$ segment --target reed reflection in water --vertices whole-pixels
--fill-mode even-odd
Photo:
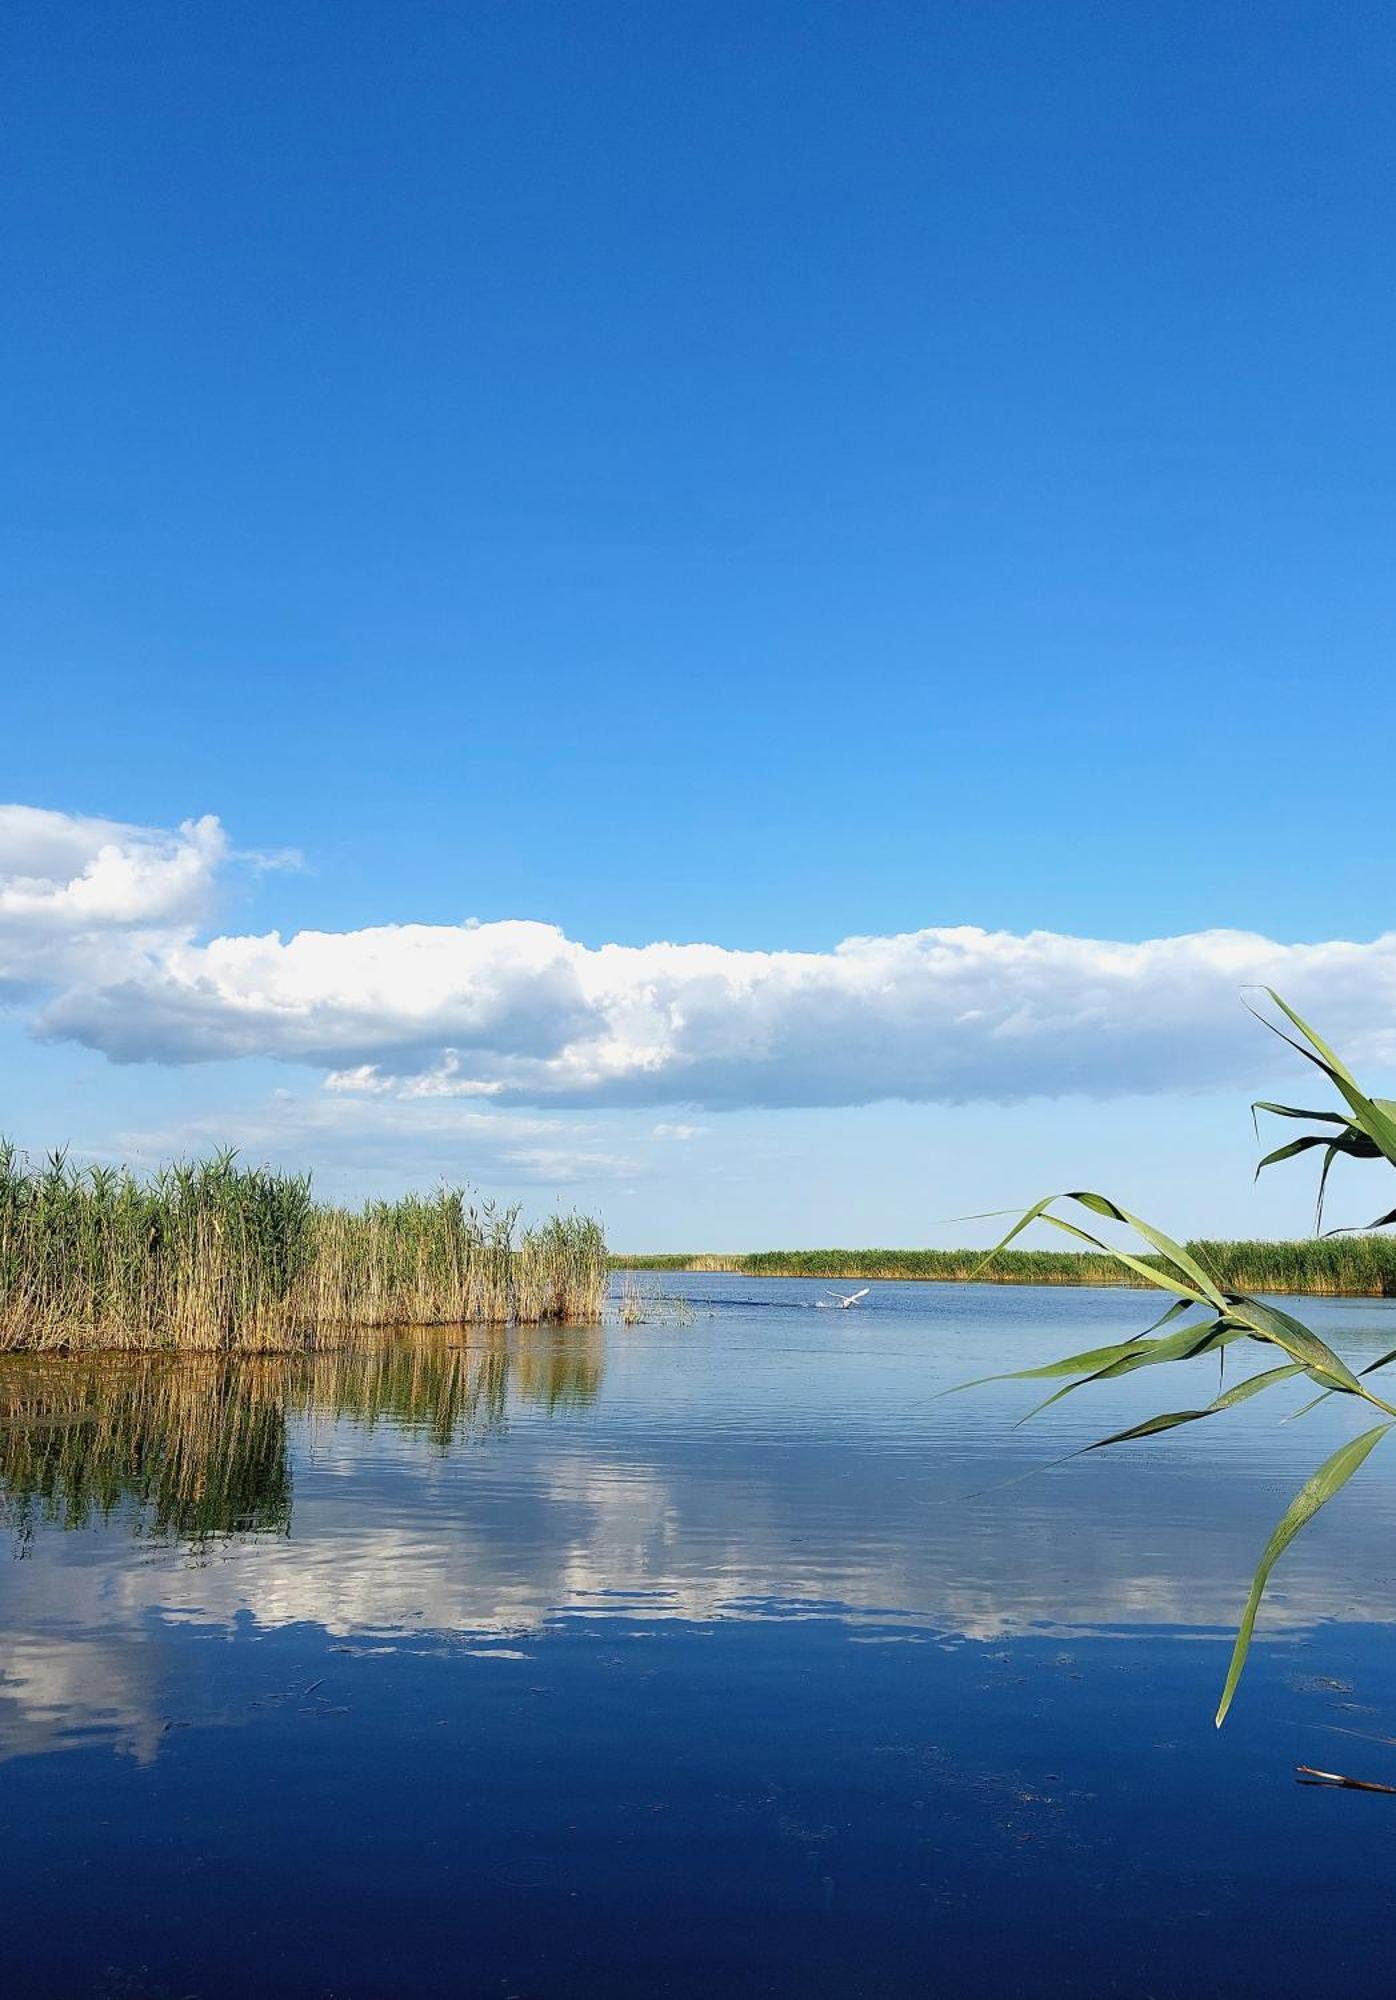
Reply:
[[[231,1536],[286,1534],[290,1528],[293,1494],[288,1435],[292,1418],[322,1416],[373,1428],[384,1422],[426,1437],[442,1453],[505,1427],[511,1397],[549,1411],[583,1407],[596,1399],[602,1374],[601,1339],[545,1328],[485,1329],[464,1342],[427,1331],[400,1333],[332,1352],[238,1357],[5,1358],[0,1364],[0,1518],[24,1547],[40,1524],[75,1529],[120,1517],[139,1533],[196,1544]]]

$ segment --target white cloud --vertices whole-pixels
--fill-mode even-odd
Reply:
[[[174,832],[130,826],[100,818],[76,816],[19,805],[0,805],[0,990],[19,994],[65,978],[99,978],[122,970],[125,951],[143,946],[156,950],[176,934],[191,931],[210,909],[217,872],[228,853],[226,838],[216,817],[186,821]]]
[[[1213,1086],[1252,1078],[1271,1054],[1238,1003],[1242,987],[1272,983],[1364,1061],[1396,1058],[1396,934],[1365,943],[1282,944],[1248,932],[1213,931],[1136,943],[961,927],[846,940],[828,952],[737,951],[710,944],[582,945],[546,923],[391,924],[354,931],[200,938],[195,928],[226,846],[217,820],[200,820],[168,834],[10,807],[0,819],[0,942],[25,938],[26,983],[45,987],[35,1032],[87,1044],[120,1061],[186,1062],[253,1056],[319,1068],[335,1097],[410,1105],[419,1131],[430,1111],[459,1100],[545,1105],[845,1106],[883,1099],[952,1102],[1082,1092],[1099,1095]]]
[[[1082,1091],[1099,1094],[1208,1086],[1255,1072],[1264,1048],[1238,1002],[1246,984],[1275,983],[1343,1040],[1387,1056],[1396,1012],[1396,937],[1367,944],[1282,945],[1249,933],[1217,932],[1130,944],[1037,933],[1021,936],[963,928],[848,940],[826,953],[732,951],[709,945],[584,946],[542,923],[508,922],[467,927],[403,925],[347,933],[179,940],[145,951],[116,978],[71,981],[39,1016],[41,1033],[81,1041],[121,1060],[189,1061],[255,1055],[315,1065],[339,1087],[425,1100],[483,1096],[500,1102],[740,1105],[841,1105],[890,1098],[948,1102]]]
[[[29,924],[60,931],[182,923],[202,915],[217,865],[228,852],[220,821],[211,816],[183,823],[175,833],[139,828],[103,819],[74,816],[20,805],[0,805],[0,922],[7,927]]]
[[[387,1094],[303,1094],[280,1090],[261,1105],[185,1119],[160,1129],[121,1132],[110,1148],[79,1148],[144,1163],[232,1146],[249,1159],[272,1159],[289,1169],[320,1169],[328,1159],[336,1170],[392,1171],[399,1178],[407,1162],[415,1179],[486,1180],[514,1186],[557,1187],[632,1177],[643,1170],[643,1162],[609,1149],[593,1123],[497,1110],[479,1111],[448,1100],[425,1105]]]

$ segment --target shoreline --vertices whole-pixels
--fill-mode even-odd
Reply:
[[[831,1250],[609,1255],[610,1271],[663,1272],[686,1275],[729,1274],[749,1277],[1095,1287],[1146,1290],[1151,1288],[1111,1258],[1094,1253],[1006,1250],[986,1264],[984,1250]],[[1299,1296],[1369,1298],[1396,1297],[1396,1239],[1359,1234],[1339,1239],[1279,1240],[1193,1240],[1185,1248],[1209,1269],[1223,1289],[1237,1293],[1281,1293]]]

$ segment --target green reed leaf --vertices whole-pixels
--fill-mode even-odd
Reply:
[[[1261,1158],[1254,1169],[1256,1179],[1264,1169],[1319,1147],[1326,1147],[1332,1150],[1340,1150],[1339,1144],[1326,1134],[1309,1134],[1275,1149]]]
[[[1355,1123],[1392,1164],[1396,1164],[1396,1106],[1385,1100],[1376,1100],[1367,1096],[1334,1050],[1270,987],[1265,990],[1273,1002],[1310,1043],[1308,1050],[1270,1023],[1266,1024],[1300,1054],[1324,1071],[1349,1105]]]
[[[997,1382],[1053,1378],[1092,1370],[1120,1359],[1143,1344],[1144,1336],[1138,1336],[1128,1341],[1085,1351],[1047,1364],[1025,1369],[993,1374],[955,1385],[939,1394],[950,1395]]]
[[[1298,1363],[1292,1363],[1269,1370],[1245,1380],[1226,1391],[1205,1407],[1162,1414],[1097,1441],[1083,1449],[1087,1452],[1156,1435],[1173,1428],[1223,1413],[1267,1389],[1304,1372]]]
[[[1287,1423],[1297,1421],[1332,1395],[1346,1392],[1333,1388],[1328,1388],[1305,1404],[1283,1421]],[[1381,1370],[1396,1360],[1396,1348],[1384,1354],[1361,1370],[1360,1375],[1364,1378]]]
[[[1066,1196],[1093,1211],[1131,1227],[1171,1263],[1175,1269],[1191,1280],[1201,1294],[1219,1308],[1222,1303],[1222,1297],[1211,1277],[1185,1248],[1156,1228],[1132,1213],[1120,1207],[1107,1197],[1088,1191],[1075,1191]]]
[[[1034,1221],[1040,1220],[1132,1270],[1153,1287],[1173,1291],[1186,1300],[1199,1305],[1210,1303],[1219,1307],[1222,1303],[1220,1295],[1197,1290],[1174,1275],[1109,1244],[1065,1219],[1049,1213],[1050,1205],[1057,1200],[1081,1198],[1068,1194],[1043,1197],[1023,1214],[1000,1242],[987,1252],[970,1274],[972,1281]]]
[[[1363,1393],[1358,1379],[1345,1362],[1318,1336],[1287,1313],[1253,1298],[1239,1297],[1229,1303],[1228,1310],[1261,1338],[1279,1346],[1320,1380],[1349,1393]]]
[[[1296,1107],[1268,1101],[1253,1101],[1251,1108],[1253,1113],[1261,1111],[1280,1117],[1328,1123],[1341,1126],[1350,1126],[1350,1121],[1344,1114],[1328,1110],[1319,1110]]]
[[[1248,1330],[1219,1318],[1205,1322],[1194,1322],[1173,1334],[1154,1341],[1141,1342],[1123,1356],[1055,1392],[1019,1422],[1023,1424],[1074,1390],[1092,1383],[1117,1378],[1145,1367],[1193,1359],[1225,1347],[1240,1339],[1249,1337]]]
[[[1347,1482],[1394,1425],[1386,1422],[1345,1443],[1326,1460],[1295,1497],[1270,1537],[1255,1573],[1235,1641],[1215,1722],[1219,1728],[1226,1718],[1246,1662],[1258,1609],[1272,1569],[1283,1552],[1316,1514]]]
[[[1144,1331],[1144,1335],[1151,1335],[1180,1315],[1191,1308],[1193,1301],[1185,1298],[1179,1298],[1169,1305]]]

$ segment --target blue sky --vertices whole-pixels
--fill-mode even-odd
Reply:
[[[342,1193],[459,1173],[541,1205],[558,1193],[602,1209],[616,1240],[649,1244],[948,1240],[937,1217],[1095,1180],[1184,1227],[1302,1228],[1304,1184],[1249,1191],[1248,1094],[1277,1080],[1233,989],[1270,966],[1389,1073],[1387,958],[1155,957],[1081,993],[1059,966],[975,946],[952,1005],[920,951],[850,984],[829,957],[841,940],[963,927],[1127,944],[1234,928],[1284,945],[1377,940],[1392,927],[1388,847],[1396,379],[1391,364],[1396,21],[1375,5],[835,5],[253,4],[17,4],[5,16],[3,368],[12,392],[0,480],[0,798],[72,820],[71,875],[44,875],[54,826],[21,817],[0,849],[0,950],[6,885],[44,880],[60,902],[19,912],[0,1051],[7,1125],[23,1142],[147,1156],[217,1142],[310,1164]],[[205,814],[227,831],[183,891],[77,929],[65,891],[107,849],[156,867]],[[674,941],[756,956],[673,973],[627,959],[616,1001],[605,958],[549,955],[517,923],[557,926],[576,954]],[[341,946],[283,964],[209,942],[334,933]],[[569,1049],[602,986],[605,1059],[523,1073]],[[780,952],[810,955],[771,1007],[751,1000]],[[411,1003],[444,951],[445,1009],[423,1025]],[[680,1046],[698,1009],[723,1055]],[[451,941],[478,918],[491,971]]]

